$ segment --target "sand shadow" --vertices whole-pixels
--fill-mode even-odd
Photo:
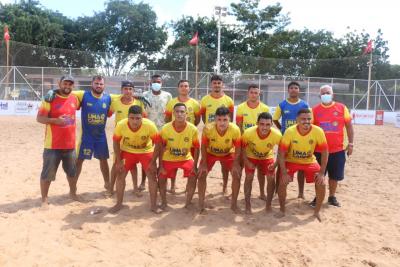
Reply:
[[[208,204],[215,207],[212,209],[208,209],[205,215],[199,214],[197,207],[197,199],[193,200],[193,205],[187,209],[185,208],[179,208],[171,209],[151,225],[155,231],[150,233],[150,237],[157,237],[171,234],[172,232],[193,227],[198,227],[201,234],[207,235],[234,228],[240,235],[248,237],[255,236],[259,231],[276,232],[285,231],[316,221],[313,215],[313,209],[308,207],[308,203],[304,201],[300,204],[297,198],[287,200],[287,215],[283,218],[274,218],[279,209],[276,198],[273,204],[273,211],[268,214],[265,210],[265,202],[254,197],[251,202],[259,202],[252,207],[258,210],[250,215],[244,213],[234,214],[230,208],[230,201],[223,196],[219,196],[208,200]],[[244,201],[240,199],[239,206],[244,209]]]
[[[41,196],[36,198],[28,198],[24,199],[14,202],[3,204],[0,205],[0,212],[7,213],[15,213],[19,211],[25,211],[40,207],[41,205]],[[69,198],[69,194],[62,194],[60,195],[49,195],[49,201],[50,205],[61,206],[69,204],[75,202]],[[84,199],[83,203],[89,203],[95,201],[99,199],[106,199],[105,195],[103,190],[103,192],[90,192],[80,193],[79,195]]]
[[[60,230],[81,229],[85,223],[103,223],[122,224],[134,220],[143,220],[160,217],[160,214],[156,214],[150,211],[149,192],[143,192],[143,196],[139,197],[134,196],[130,191],[125,191],[124,200],[124,206],[120,211],[115,214],[111,214],[108,210],[115,204],[115,199],[113,199],[109,206],[98,205],[94,205],[81,210],[79,213],[70,213],[63,218],[63,221],[67,223]],[[170,204],[181,203],[185,196],[177,195],[166,195]],[[133,202],[136,202],[135,206],[131,206],[128,204]]]

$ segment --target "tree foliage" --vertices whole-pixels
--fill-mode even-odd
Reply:
[[[163,26],[157,26],[157,16],[151,7],[147,4],[130,0],[110,0],[106,2],[104,10],[87,16],[71,19],[58,12],[46,9],[36,0],[23,0],[13,4],[0,4],[0,26],[9,25],[11,38],[11,61],[13,65],[72,67],[103,67],[108,75],[116,75],[134,68],[149,69],[182,70],[185,68],[185,56],[189,56],[189,70],[195,70],[195,48],[187,44],[197,30],[200,36],[199,53],[199,71],[214,71],[217,57],[217,18],[184,16]],[[221,72],[232,72],[324,77],[367,78],[369,55],[362,55],[362,50],[370,39],[374,39],[373,62],[373,79],[399,78],[400,67],[388,62],[388,45],[381,30],[374,35],[349,29],[343,37],[335,37],[332,32],[324,30],[312,31],[308,29],[298,30],[289,30],[290,16],[282,13],[282,7],[279,3],[260,7],[260,0],[241,0],[231,4],[229,14],[236,21],[234,25],[223,25],[221,32]],[[166,47],[168,28],[172,31],[174,41]],[[5,65],[5,59],[1,56],[0,64]],[[1,40],[0,48],[3,55],[4,46]]]

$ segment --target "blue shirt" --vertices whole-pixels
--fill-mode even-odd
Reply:
[[[286,100],[283,101],[278,105],[274,114],[273,120],[279,120],[280,117],[282,117],[281,124],[281,130],[282,134],[284,133],[287,128],[295,124],[296,124],[296,120],[298,111],[305,108],[309,109],[309,105],[303,100],[299,99],[300,100],[296,103],[292,103]]]
[[[82,140],[97,141],[105,141],[106,137],[105,128],[110,107],[111,103],[111,98],[109,94],[104,93],[99,97],[94,96],[91,91],[85,91],[82,97],[81,104],[82,135]]]

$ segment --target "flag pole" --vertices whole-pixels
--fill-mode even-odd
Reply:
[[[7,24],[4,28],[4,37],[6,45],[6,71],[7,75],[6,80],[6,89],[9,88],[9,38],[8,27]],[[7,90],[5,92],[5,99],[8,99]],[[8,93],[10,93],[9,91]]]
[[[196,49],[196,55],[195,55],[196,57],[195,62],[196,60],[195,75],[195,97],[197,101],[198,97],[198,69],[199,53],[198,48],[199,44],[197,42]]]
[[[367,97],[367,105],[366,109],[369,110],[370,96],[370,89],[371,79],[372,63],[372,50],[370,53],[370,59],[368,63],[369,68],[368,79]]]

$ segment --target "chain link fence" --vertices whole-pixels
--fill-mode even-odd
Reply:
[[[233,98],[236,105],[246,100],[247,94],[247,89],[250,84],[257,84],[261,90],[261,100],[269,106],[274,106],[287,97],[287,86],[290,81],[298,81],[301,86],[301,97],[312,106],[320,102],[319,97],[319,87],[327,83],[333,87],[336,100],[353,109],[366,109],[368,80],[364,80],[329,78],[307,77],[300,77],[276,75],[222,73],[225,85],[225,93]],[[40,100],[50,89],[57,88],[59,79],[62,75],[69,74],[73,75],[76,80],[75,87],[81,89],[89,89],[92,75],[103,74],[98,69],[70,68],[32,67],[15,66],[11,67],[0,66],[0,100]],[[208,93],[210,89],[210,79],[213,73],[205,72],[197,73],[197,87],[195,84],[196,72],[176,71],[147,70],[143,71],[133,71],[116,76],[106,76],[107,93],[119,93],[121,81],[127,79],[134,81],[135,87],[144,91],[149,89],[150,77],[154,74],[160,74],[163,79],[163,89],[176,96],[177,92],[177,84],[179,80],[187,78],[191,84],[191,96],[195,97],[197,89],[197,98],[199,99]],[[392,111],[400,110],[400,94],[398,88],[400,80],[375,80],[371,82],[370,97],[370,109]]]

